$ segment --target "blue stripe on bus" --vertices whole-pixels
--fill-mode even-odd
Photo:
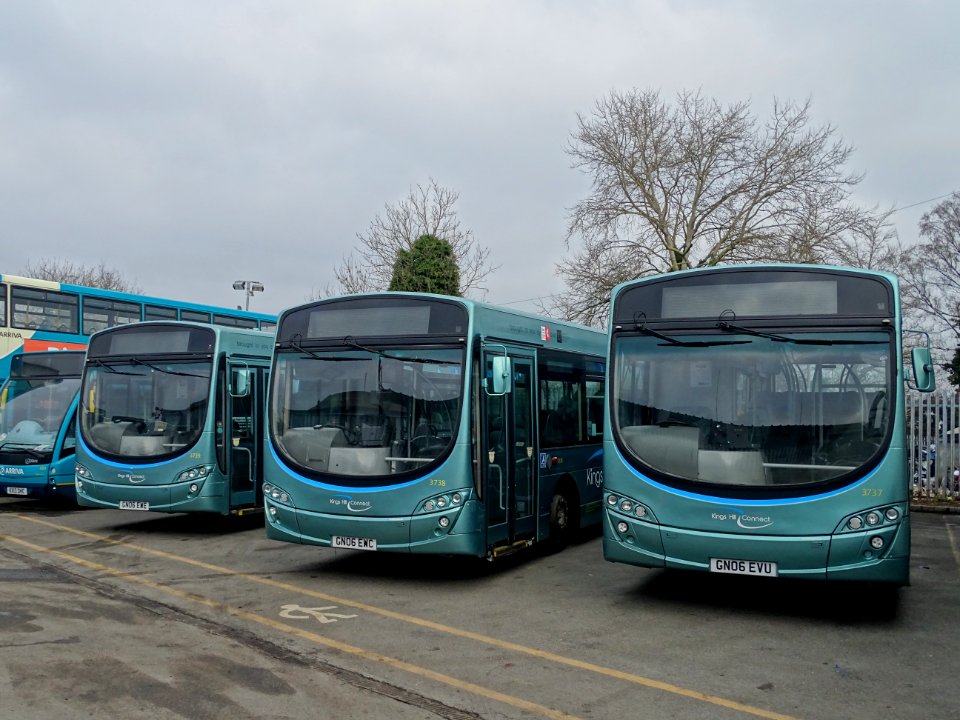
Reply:
[[[105,459],[94,452],[85,442],[81,433],[77,433],[79,442],[85,452],[96,462],[109,466],[120,468],[129,468],[133,467],[140,468],[152,468],[166,465],[175,460],[180,459],[182,455],[160,462],[144,464],[136,463],[119,463]],[[206,463],[197,463],[201,465]]]
[[[815,501],[839,495],[844,493],[865,483],[879,470],[879,466],[866,475],[855,483],[833,491],[813,495],[775,500],[750,500],[699,494],[680,490],[657,482],[639,472],[625,458],[618,447],[615,447],[617,454],[624,467],[643,481],[656,488],[671,494],[704,502],[725,504],[729,508],[734,509],[732,503],[736,503],[744,506],[770,506],[793,505]]]
[[[421,476],[411,481],[404,483],[385,486],[361,488],[350,486],[333,485],[313,480],[306,477],[295,472],[286,465],[280,458],[274,448],[272,443],[268,443],[271,454],[279,467],[294,479],[310,485],[328,490],[353,492],[355,493],[378,492],[406,487],[419,483],[427,479],[433,475],[440,469],[439,467],[426,475]],[[264,481],[270,483],[268,479]]]

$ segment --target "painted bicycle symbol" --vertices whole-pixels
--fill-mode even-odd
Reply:
[[[342,619],[349,619],[356,618],[357,614],[345,614],[330,612],[331,610],[335,610],[338,606],[332,606],[312,608],[303,607],[296,604],[288,604],[281,606],[280,617],[296,620],[307,620],[312,617],[321,623],[332,623]]]

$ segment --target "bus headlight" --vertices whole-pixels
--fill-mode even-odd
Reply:
[[[461,490],[450,493],[445,493],[428,498],[419,505],[416,511],[418,513],[430,513],[440,510],[456,510],[466,502],[470,496],[470,490]]]
[[[271,483],[264,483],[262,487],[264,499],[269,499],[283,505],[292,505],[289,494],[281,488]]]
[[[850,529],[854,530],[858,530],[862,527],[863,523],[862,519],[858,516],[853,516],[848,520],[847,524]]]
[[[885,514],[886,519],[891,522],[896,522],[900,517],[900,512],[896,507],[891,507],[886,509]]]
[[[191,468],[180,473],[177,478],[177,482],[187,482],[204,478],[213,472],[213,465],[204,465]]]
[[[872,511],[866,514],[866,521],[867,525],[872,526],[878,525],[881,521],[881,517],[879,513],[875,511]]]
[[[613,511],[628,514],[636,518],[649,522],[658,522],[650,508],[640,502],[630,498],[614,494],[610,494],[606,496],[605,500],[608,511]]]
[[[870,539],[870,546],[878,550],[884,547],[884,541],[883,537],[879,536],[875,536]]]
[[[90,471],[80,464],[75,464],[75,474],[77,478],[82,479],[91,479],[92,475],[91,475]]]

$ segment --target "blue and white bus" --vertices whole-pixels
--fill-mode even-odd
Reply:
[[[150,320],[182,320],[274,332],[277,318],[271,315],[81,286],[4,274],[0,274],[0,385],[8,377],[13,356],[22,352],[56,350],[84,350],[89,335],[108,327]]]
[[[413,293],[385,293],[328,299],[287,310],[279,320],[269,404],[269,443],[264,490],[267,535],[272,539],[336,548],[396,552],[457,554],[492,558],[546,540],[562,546],[579,528],[598,523],[601,515],[601,449],[606,336],[604,332],[458,298]]]
[[[0,495],[64,497],[73,498],[76,399],[63,406],[69,387],[75,396],[88,335],[108,327],[126,325],[152,319],[173,320],[181,319],[227,327],[259,329],[272,332],[277,324],[275,316],[6,275],[0,275],[0,464]],[[60,360],[50,359],[55,352],[66,353]],[[52,414],[63,412],[56,423]]]
[[[12,360],[9,378],[0,389],[0,495],[20,496],[45,495],[53,497],[70,496],[73,490],[76,440],[75,424],[77,400],[84,358],[83,351],[54,351],[16,354]]]
[[[108,329],[95,334],[90,340],[81,386],[76,467],[76,497],[81,506],[140,511],[240,514],[261,509],[265,396],[274,336],[270,333],[183,322],[149,322]]]
[[[611,301],[609,398],[604,457],[605,492],[604,555],[607,560],[647,567],[808,579],[876,581],[900,585],[908,583],[910,547],[910,485],[906,449],[902,330],[897,278],[884,273],[834,267],[782,265],[759,265],[702,269],[646,278],[616,286]],[[929,348],[913,349],[913,383],[919,391],[932,391],[934,383]]]

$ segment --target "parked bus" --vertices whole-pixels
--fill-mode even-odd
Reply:
[[[72,497],[74,479],[75,429],[77,398],[84,358],[83,351],[17,353],[12,359],[9,378],[0,388],[0,494],[15,496]]]
[[[384,293],[328,299],[287,310],[279,320],[269,404],[269,441],[264,490],[267,535],[277,540],[346,549],[467,555],[492,558],[546,539],[562,546],[580,527],[599,522],[601,514],[601,459],[605,334],[596,330],[456,298],[424,294]]]
[[[107,327],[151,320],[182,320],[269,331],[275,331],[276,318],[270,315],[126,293],[9,275],[0,275],[0,385],[9,376],[11,359],[20,352],[55,350],[83,350],[90,335]]]
[[[262,507],[261,488],[265,397],[273,342],[273,334],[185,322],[150,322],[104,330],[91,337],[81,383],[76,468],[76,491],[79,505],[140,511],[240,514]]]
[[[909,478],[906,456],[900,301],[896,277],[883,273],[832,267],[768,265],[714,268],[674,273],[621,284],[613,290],[611,308],[609,405],[604,457],[605,485],[604,555],[607,560],[637,565],[751,575],[908,583],[910,545]],[[921,391],[934,389],[929,347],[913,349],[914,385]]]

